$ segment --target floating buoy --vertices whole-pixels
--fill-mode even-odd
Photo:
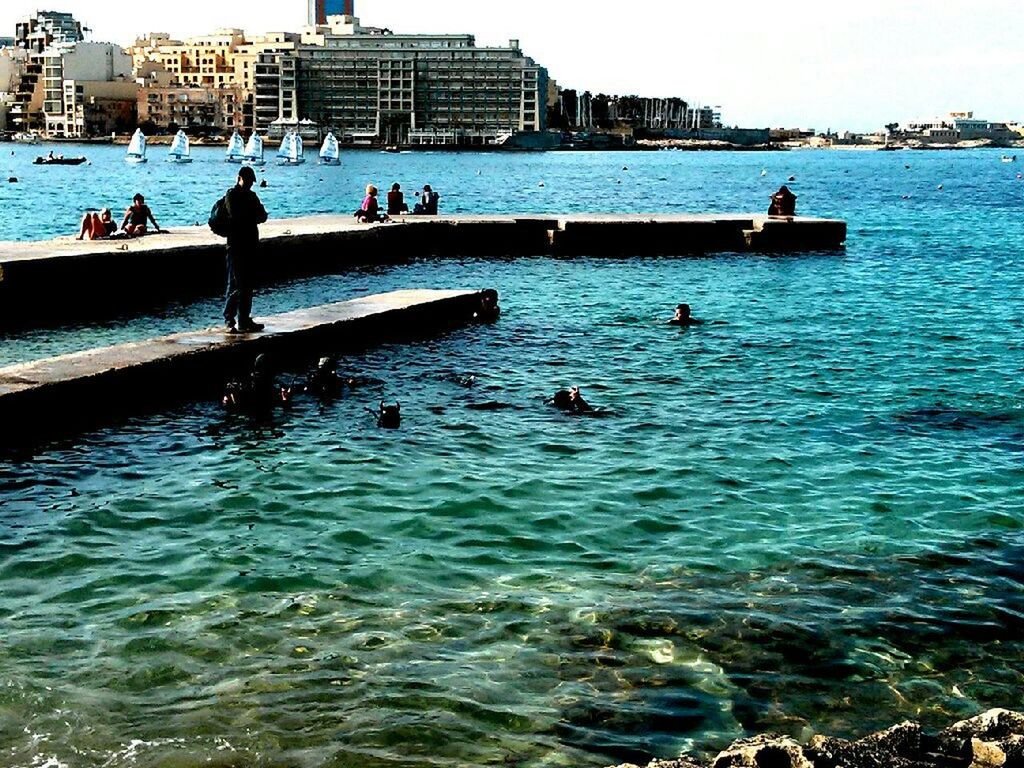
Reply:
[[[905,164],[904,168],[909,170],[912,167],[908,164]]]
[[[629,170],[628,166],[624,166],[622,170],[625,171],[629,171]]]
[[[942,190],[944,189],[944,185],[940,184],[937,186],[937,190]]]
[[[18,183],[18,179],[19,178],[11,176],[13,177],[9,177],[8,182],[9,183]]]
[[[765,177],[769,174],[768,173],[767,169],[762,169],[760,175],[761,177]]]
[[[790,176],[788,179],[789,182],[794,182],[796,181],[796,177],[794,176]]]
[[[541,181],[538,186],[541,187],[546,187],[545,182]]]

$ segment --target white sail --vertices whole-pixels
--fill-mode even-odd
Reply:
[[[293,155],[293,148],[294,134],[288,133],[283,137],[277,156],[283,160],[291,159]]]
[[[340,161],[340,149],[339,144],[333,133],[329,132],[324,140],[323,144],[320,151],[320,155],[321,161],[325,164],[338,164]]]
[[[229,162],[241,162],[244,152],[244,143],[239,133],[234,131],[229,141],[226,159]]]
[[[126,158],[129,162],[138,163],[146,161],[146,137],[139,128],[133,135],[129,145]]]
[[[293,134],[293,141],[291,147],[290,158],[292,162],[298,162],[302,160],[304,150],[301,136],[297,134]]]
[[[190,145],[188,137],[183,130],[179,130],[173,140],[169,151],[169,155],[174,158],[182,158],[190,155]]]
[[[263,138],[254,132],[250,137],[245,147],[244,152],[243,161],[252,164],[261,164],[264,160],[264,155]]]

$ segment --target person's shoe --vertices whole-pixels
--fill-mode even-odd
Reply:
[[[251,321],[244,322],[240,323],[238,329],[240,333],[257,333],[261,332],[265,329],[265,325]]]
[[[224,326],[225,332],[229,334],[233,334],[238,333],[234,320],[227,320]]]

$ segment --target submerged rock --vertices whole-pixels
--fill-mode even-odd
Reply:
[[[935,735],[926,734],[919,724],[908,721],[856,741],[816,735],[805,747],[790,737],[764,735],[737,741],[709,763],[702,764],[687,758],[652,762],[647,768],[778,768],[1024,768],[1024,714],[1002,709],[996,709],[955,724]],[[632,765],[623,765],[616,768],[639,768]]]

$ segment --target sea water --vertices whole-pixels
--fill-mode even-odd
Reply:
[[[354,210],[362,184],[435,185],[447,211],[750,211],[792,175],[801,211],[850,221],[847,251],[789,256],[724,255],[702,258],[425,260],[276,285],[257,296],[257,315],[406,287],[494,287],[502,292],[502,320],[343,358],[342,370],[377,380],[332,403],[305,399],[267,420],[225,415],[214,401],[183,404],[0,458],[0,765],[98,766],[260,765],[265,766],[596,766],[713,751],[752,731],[854,735],[910,717],[934,727],[992,706],[1020,707],[1024,671],[1024,184],[995,151],[952,153],[884,153],[433,155],[346,154],[341,169],[267,167],[264,197],[273,216]],[[3,187],[0,238],[48,236],[73,229],[79,211],[144,192],[162,225],[199,221],[234,172],[205,149],[190,168],[127,169],[116,149],[88,149],[92,167],[16,169],[20,184]],[[0,336],[1,364],[210,324],[220,315],[215,298],[77,326]],[[605,412],[601,418],[568,418],[544,404],[545,395],[571,384]],[[369,412],[382,398],[403,403],[403,430],[379,432]],[[682,332],[664,323],[682,300],[707,324]]]

